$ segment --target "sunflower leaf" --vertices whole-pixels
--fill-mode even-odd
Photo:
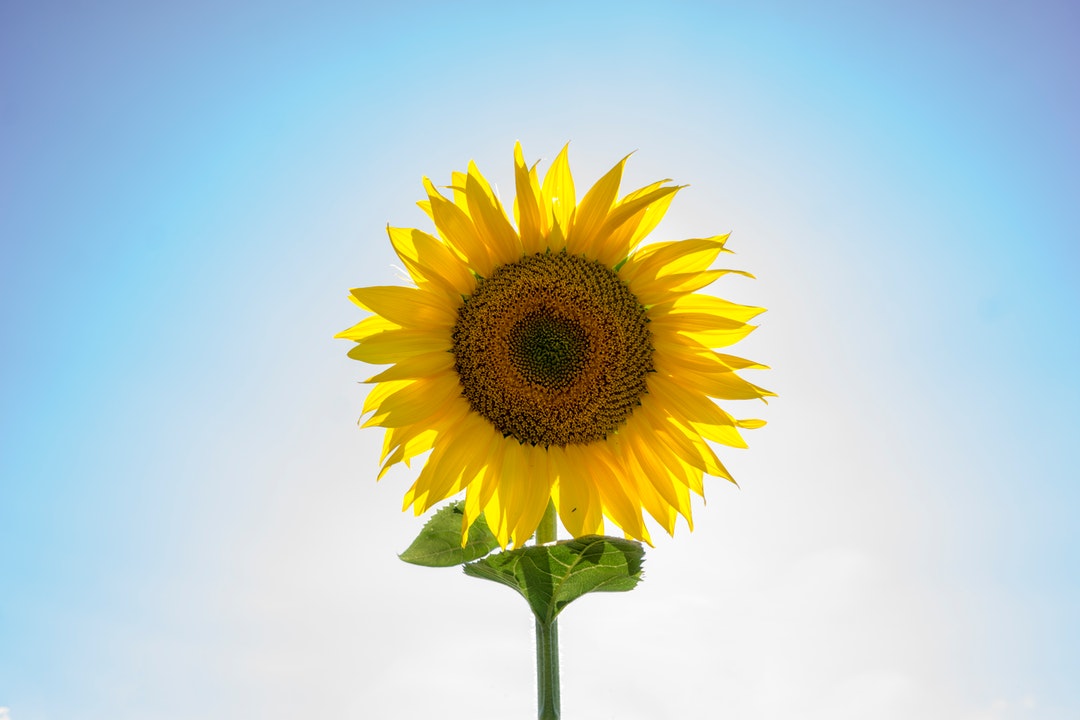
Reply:
[[[593,535],[541,546],[528,546],[487,556],[464,566],[464,572],[470,576],[494,581],[511,587],[524,597],[540,623],[548,624],[572,601],[590,592],[622,592],[632,590],[641,581],[644,550],[639,542],[610,537]]]
[[[470,527],[466,544],[462,547],[461,538],[464,502],[458,501],[441,508],[433,515],[409,547],[399,555],[400,559],[411,564],[429,567],[448,567],[474,561],[486,555],[500,545],[489,529],[482,514]]]

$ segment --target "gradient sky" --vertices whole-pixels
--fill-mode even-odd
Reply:
[[[751,449],[722,453],[742,489],[711,482],[691,535],[684,526],[647,553],[647,579],[634,593],[583,598],[562,616],[563,707],[566,718],[1052,720],[1080,717],[1080,484],[1074,456],[1080,401],[1080,135],[1080,12],[1070,3],[709,3],[468,4],[43,2],[4,2],[0,14],[0,710],[14,720],[525,718],[534,714],[532,626],[525,604],[507,589],[397,561],[422,522],[398,510],[411,473],[405,467],[375,484],[380,432],[355,428],[369,369],[345,358],[349,344],[331,336],[359,319],[347,288],[403,282],[383,227],[421,225],[421,176],[443,183],[472,158],[509,198],[514,140],[544,169],[567,140],[579,188],[587,186],[630,150],[626,190],[667,176],[685,185],[654,239],[732,232],[733,263],[758,277],[721,280],[714,293],[770,309],[739,351],[774,368],[753,378],[781,395],[767,407],[737,408],[770,424],[747,435]]]

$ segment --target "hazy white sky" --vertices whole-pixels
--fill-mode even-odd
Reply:
[[[532,627],[526,606],[511,590],[396,560],[423,523],[399,510],[412,473],[402,467],[375,484],[380,432],[355,428],[369,369],[344,357],[349,345],[330,336],[359,319],[347,288],[400,282],[384,225],[422,225],[420,176],[442,183],[473,158],[508,197],[515,139],[545,168],[566,140],[582,188],[632,149],[627,188],[667,177],[684,184],[656,240],[732,231],[733,262],[759,279],[725,278],[715,293],[770,309],[739,352],[774,367],[755,378],[781,396],[759,412],[771,424],[747,435],[751,449],[723,454],[742,489],[712,482],[695,524],[647,552],[645,582],[631,594],[584,597],[562,616],[563,707],[566,718],[1056,720],[1080,716],[1078,475],[1068,453],[1076,435],[1078,332],[1076,10],[1049,2],[1019,8],[980,4],[769,3],[752,9],[724,3],[554,5],[508,9],[499,4],[196,4],[42,3],[0,9],[0,370],[0,702],[13,720],[223,718],[510,718],[534,713]]]

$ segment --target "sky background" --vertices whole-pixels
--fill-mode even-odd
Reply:
[[[731,233],[729,264],[755,273],[715,284],[717,295],[770,309],[737,352],[773,366],[751,378],[781,395],[767,407],[745,404],[736,414],[767,418],[767,428],[747,433],[750,449],[721,453],[742,488],[711,482],[691,535],[684,526],[647,552],[645,582],[631,594],[587,596],[561,616],[563,709],[567,719],[1060,720],[1080,717],[1080,486],[1075,454],[1080,398],[1080,135],[1080,9],[1068,2],[701,3],[248,3],[11,2],[0,5],[0,717],[21,720],[530,718],[535,712],[532,623],[524,602],[506,588],[396,560],[423,524],[399,507],[412,475],[405,467],[374,483],[382,432],[355,427],[370,369],[345,357],[350,344],[331,336],[362,316],[346,299],[349,287],[403,282],[383,227],[423,226],[421,176],[444,184],[472,158],[509,199],[514,140],[544,169],[567,140],[579,189],[632,150],[624,190],[666,177],[684,185],[654,239]]]

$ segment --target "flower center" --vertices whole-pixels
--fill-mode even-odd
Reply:
[[[646,375],[653,370],[653,350],[645,308],[611,269],[600,263],[564,253],[539,253],[499,267],[480,283],[460,309],[452,334],[455,365],[463,392],[471,407],[504,434],[535,445],[584,444],[605,438],[630,416],[646,389]]]
[[[508,336],[511,365],[528,381],[550,389],[564,387],[576,377],[586,359],[589,347],[585,330],[572,319],[555,313],[534,310],[516,322]]]

